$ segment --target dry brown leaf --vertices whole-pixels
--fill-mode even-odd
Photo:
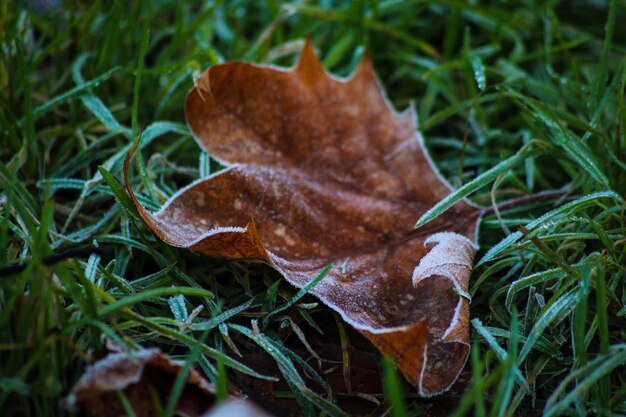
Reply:
[[[166,407],[175,379],[186,363],[171,359],[157,349],[144,349],[132,353],[118,352],[111,353],[88,368],[69,395],[67,402],[71,407],[82,406],[89,410],[96,417],[116,417],[126,414],[118,396],[118,391],[122,391],[137,416],[155,416],[160,415],[155,407],[155,399],[159,400],[162,407]],[[176,409],[179,416],[197,417],[203,414],[214,402],[215,387],[196,371],[191,368]]]
[[[158,236],[171,245],[213,255],[267,262],[296,287],[303,287],[331,262],[335,267],[311,291],[369,339],[380,351],[393,357],[398,368],[423,396],[443,392],[454,382],[465,363],[469,351],[468,338],[469,305],[466,294],[475,248],[474,242],[480,210],[464,200],[426,226],[414,231],[415,220],[452,190],[439,174],[425,151],[412,109],[397,114],[388,103],[367,55],[349,79],[337,79],[325,71],[308,41],[297,65],[291,70],[237,62],[210,67],[188,94],[185,109],[188,124],[198,144],[228,168],[187,186],[171,198],[158,213],[151,214],[138,203],[128,183],[128,155],[125,166],[126,185],[143,219]]]

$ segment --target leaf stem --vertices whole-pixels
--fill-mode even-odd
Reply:
[[[481,212],[481,217],[487,216],[496,213],[500,211],[525,205],[540,201],[549,200],[567,196],[573,192],[570,190],[550,190],[530,195],[526,195],[521,197],[510,199],[488,207],[484,207]]]

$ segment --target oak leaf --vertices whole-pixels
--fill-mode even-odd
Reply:
[[[474,241],[481,210],[464,200],[426,226],[414,230],[415,220],[452,191],[431,162],[417,128],[412,108],[397,114],[387,101],[367,54],[349,79],[339,79],[326,72],[308,41],[296,66],[289,69],[235,62],[209,67],[187,95],[185,106],[186,121],[199,145],[228,168],[181,189],[154,215],[137,202],[128,181],[128,162],[134,150],[126,158],[125,171],[127,188],[142,218],[161,239],[172,245],[211,255],[267,262],[294,286],[302,288],[328,264],[335,266],[310,292],[339,313],[345,321],[365,335],[381,352],[390,355],[399,369],[423,396],[444,392],[454,382],[468,357],[469,309],[467,289],[475,247]]]

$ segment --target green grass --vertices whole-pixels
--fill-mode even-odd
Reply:
[[[314,1],[309,2],[251,1],[178,2],[66,1],[46,11],[29,8],[30,1],[0,1],[0,267],[24,263],[23,271],[0,277],[0,409],[5,416],[68,416],[63,400],[106,335],[124,347],[156,346],[203,369],[225,395],[225,368],[263,380],[271,377],[250,367],[230,347],[249,343],[272,356],[288,389],[275,395],[295,399],[306,416],[343,413],[332,398],[354,397],[355,393],[329,392],[323,373],[288,346],[288,335],[314,333],[322,306],[278,279],[278,274],[265,268],[187,253],[164,245],[144,228],[120,183],[123,158],[141,130],[143,139],[133,186],[144,205],[155,210],[180,187],[221,167],[198,149],[184,123],[182,103],[196,73],[211,65],[237,59],[291,66],[307,36],[312,36],[328,69],[342,76],[350,73],[367,47],[392,102],[401,110],[414,101],[423,134],[438,166],[458,191],[420,220],[425,222],[465,195],[482,205],[558,189],[547,197],[495,211],[481,221],[481,246],[472,280],[472,353],[466,374],[471,378],[465,393],[454,391],[441,398],[421,399],[395,376],[387,360],[380,367],[382,391],[367,397],[393,407],[390,415],[416,416],[452,403],[456,415],[626,415],[626,232],[623,197],[626,191],[626,24],[626,1],[600,1]],[[50,264],[46,257],[80,246],[95,246],[101,249]]]

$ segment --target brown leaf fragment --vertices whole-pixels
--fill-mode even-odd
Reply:
[[[469,303],[466,294],[475,249],[475,236],[481,210],[464,200],[421,229],[412,228],[419,217],[452,191],[426,154],[412,109],[397,114],[388,102],[374,72],[369,56],[365,56],[351,77],[340,80],[325,71],[308,41],[297,65],[292,70],[237,62],[209,67],[188,94],[184,108],[188,125],[201,147],[227,166],[225,170],[193,183],[178,192],[154,215],[137,203],[127,178],[126,185],[143,219],[158,236],[171,245],[213,255],[267,262],[296,287],[303,287],[327,265],[333,263],[332,271],[310,291],[369,339],[382,352],[392,356],[397,367],[422,395],[433,395],[448,389],[464,365],[469,351],[468,339]]]
[[[89,410],[94,416],[115,417],[126,414],[118,396],[118,390],[123,392],[136,415],[145,417],[160,415],[155,407],[155,392],[161,407],[166,407],[175,379],[184,366],[184,362],[171,359],[157,349],[145,349],[130,353],[111,353],[88,368],[68,397],[67,402],[71,407],[82,406]],[[177,415],[195,417],[202,415],[214,402],[215,387],[192,368],[188,374],[185,386],[176,408]]]

